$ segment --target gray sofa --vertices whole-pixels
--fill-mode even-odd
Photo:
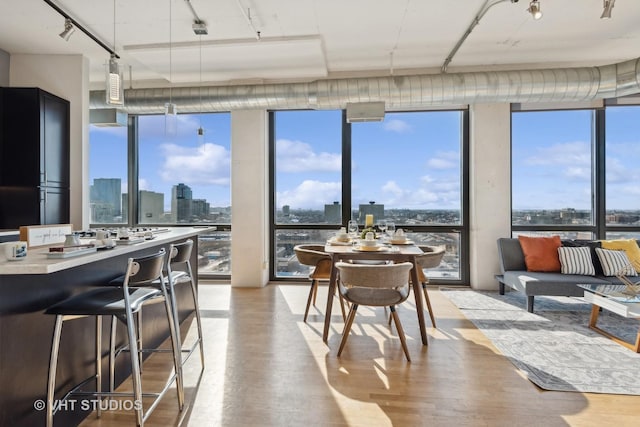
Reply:
[[[584,293],[582,289],[576,285],[581,284],[621,284],[619,278],[600,275],[593,276],[564,274],[552,272],[533,272],[527,271],[523,252],[518,238],[499,238],[497,242],[501,273],[495,276],[499,283],[499,291],[502,296],[505,291],[505,285],[513,289],[524,293],[527,297],[526,307],[528,312],[534,312],[534,296],[573,296],[582,297]]]

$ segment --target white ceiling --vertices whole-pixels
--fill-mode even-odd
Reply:
[[[115,25],[112,0],[53,0],[57,5],[110,47],[114,47],[133,77],[132,87],[166,86],[170,80],[173,85],[226,84],[316,80],[331,77],[426,73],[438,73],[447,57],[484,5],[500,2],[490,8],[463,44],[449,65],[448,72],[488,69],[511,69],[602,65],[640,57],[640,0],[617,0],[610,20],[601,20],[603,0],[539,0],[544,16],[536,22],[527,11],[529,0],[136,0],[115,0]],[[0,5],[0,49],[12,54],[83,54],[90,59],[92,85],[98,87],[104,80],[104,65],[110,54],[77,29],[68,42],[57,36],[64,28],[64,18],[42,0],[1,0]],[[192,29],[194,17],[189,4],[208,27],[209,35],[197,36]]]

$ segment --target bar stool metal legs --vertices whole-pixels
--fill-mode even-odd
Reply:
[[[176,285],[189,281],[191,294],[195,311],[196,324],[197,328],[197,339],[190,348],[182,348],[182,343],[180,343],[181,352],[187,354],[182,360],[183,366],[195,350],[196,346],[199,346],[201,361],[201,369],[204,369],[205,361],[203,343],[202,323],[199,306],[197,290],[192,269],[190,260],[194,242],[190,239],[183,242],[175,244],[171,244],[169,250],[169,259],[167,265],[167,282],[171,299],[175,322],[179,325],[178,310],[176,296]],[[179,266],[183,266],[184,270],[174,270]]]
[[[133,397],[134,401],[132,407],[135,412],[135,421],[137,426],[141,426],[156,407],[160,400],[175,382],[176,386],[179,409],[184,408],[184,397],[181,355],[177,329],[170,297],[162,271],[165,252],[162,250],[156,254],[129,260],[123,286],[103,286],[69,298],[48,308],[45,313],[56,315],[52,340],[47,387],[46,412],[46,426],[52,427],[54,415],[56,411],[55,385],[62,327],[65,321],[88,316],[96,316],[96,361],[95,374],[75,386],[62,397],[61,401],[73,396],[94,396],[100,398],[108,396]],[[174,369],[160,392],[148,393],[143,391],[140,365],[137,326],[135,316],[145,304],[149,304],[163,300],[165,312],[168,323]],[[125,323],[127,335],[127,346],[129,351],[133,392],[113,392],[114,385],[113,372],[116,354],[113,349],[116,335],[115,318]],[[106,392],[101,391],[102,370],[102,315],[112,316],[110,360],[110,391]],[[96,392],[81,391],[84,384],[96,380]],[[145,411],[142,397],[154,397],[153,401]],[[155,286],[146,286],[153,282],[160,283],[159,289]],[[100,404],[95,410],[100,417]]]

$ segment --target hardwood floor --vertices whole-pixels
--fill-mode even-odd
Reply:
[[[522,376],[460,312],[436,289],[429,290],[439,328],[432,329],[427,316],[429,345],[421,346],[412,297],[398,310],[406,334],[412,361],[406,362],[394,328],[390,330],[384,309],[360,308],[342,357],[336,358],[343,323],[339,309],[335,304],[328,346],[321,339],[326,286],[319,288],[317,309],[311,309],[308,324],[302,322],[308,285],[271,285],[261,289],[232,289],[229,285],[200,285],[200,296],[206,352],[206,366],[200,377],[200,358],[196,353],[185,365],[186,406],[183,412],[178,411],[174,393],[169,393],[147,421],[146,426],[420,426],[628,426],[637,425],[640,414],[640,397],[615,395],[570,393],[542,391]],[[162,379],[171,359],[164,354],[156,354],[144,363],[143,386],[150,389]],[[80,425],[84,427],[134,425],[133,412],[107,410],[99,420],[93,413]],[[190,322],[189,336],[195,332],[195,322]]]

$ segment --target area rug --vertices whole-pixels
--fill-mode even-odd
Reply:
[[[504,295],[494,292],[441,289],[442,293],[458,307],[467,318],[491,340],[492,344],[535,384],[545,390],[634,395],[640,395],[640,355],[616,343],[588,328],[591,306],[580,298],[560,297],[535,297],[535,313],[528,313],[525,308],[525,296],[518,292],[508,292]],[[640,322],[634,319],[626,319],[603,310],[598,321],[598,326],[615,334],[627,341],[634,342]]]

